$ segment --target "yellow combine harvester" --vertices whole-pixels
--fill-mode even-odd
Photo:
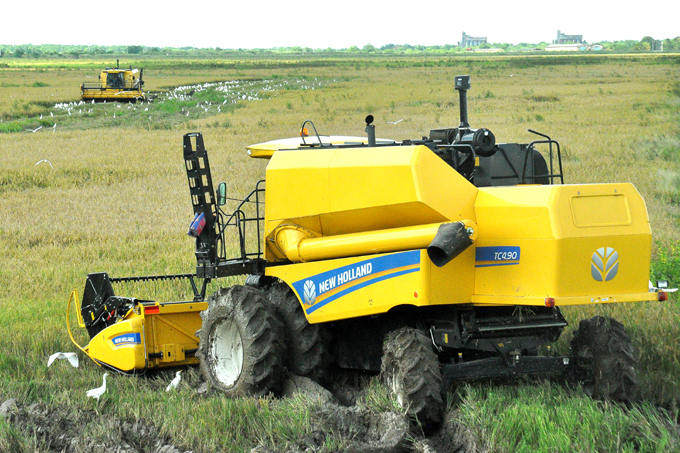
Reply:
[[[461,120],[457,128],[431,130],[424,139],[399,141],[376,139],[372,116],[366,119],[367,137],[326,137],[316,134],[249,146],[252,157],[269,159],[265,179],[229,215],[221,210],[227,199],[224,182],[215,191],[201,133],[184,135],[184,155],[194,214],[189,233],[196,238],[197,273],[166,276],[110,278],[105,274],[89,274],[80,313],[92,339],[85,352],[103,365],[127,372],[198,362],[210,386],[232,395],[257,395],[278,391],[285,371],[324,382],[331,362],[342,368],[380,371],[401,405],[425,423],[436,424],[441,420],[444,390],[455,380],[545,373],[565,375],[583,383],[597,397],[627,399],[634,390],[636,375],[631,341],[618,321],[599,317],[582,321],[573,339],[570,356],[539,355],[539,348],[557,340],[567,323],[560,311],[561,306],[666,300],[666,293],[649,287],[651,234],[645,203],[635,188],[629,183],[565,185],[563,181],[559,143],[540,133],[528,144],[498,144],[489,129],[472,129],[467,122],[468,76],[458,76],[455,88],[459,91]],[[194,291],[193,302],[160,303],[115,296],[111,282],[187,278]],[[206,299],[206,286],[211,280],[246,274],[245,284],[221,289]],[[239,257],[226,256],[230,241],[238,245]],[[193,279],[202,279],[200,291]]]
[[[115,68],[107,68],[102,71],[99,77],[99,82],[83,82],[81,85],[81,99],[85,101],[93,100],[96,101],[134,101],[146,99],[143,89],[143,69],[140,70],[131,68],[127,69],[119,67],[119,62],[117,59],[117,64]]]

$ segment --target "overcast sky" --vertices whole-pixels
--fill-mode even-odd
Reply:
[[[553,0],[491,0],[474,2],[423,0],[369,1],[345,0],[340,1],[200,0],[174,2],[153,0],[125,1],[70,0],[30,3],[6,1],[0,9],[0,44],[131,45],[170,47],[268,48],[297,46],[315,48],[345,48],[370,44],[379,47],[386,44],[436,45],[457,44],[463,31],[472,36],[487,37],[489,42],[526,43],[551,42],[559,30],[566,34],[580,34],[589,43],[607,40],[639,40],[645,36],[663,39],[680,36],[680,0],[636,2],[561,2]]]

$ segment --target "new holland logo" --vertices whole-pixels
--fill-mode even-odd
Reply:
[[[617,274],[619,265],[618,252],[610,247],[601,247],[592,255],[591,266],[591,273],[593,278],[597,281],[611,281]]]
[[[304,282],[304,297],[305,303],[309,305],[313,305],[315,301],[316,297],[316,288],[314,283],[311,279]]]

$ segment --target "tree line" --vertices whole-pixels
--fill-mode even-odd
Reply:
[[[169,47],[149,47],[140,45],[128,46],[67,45],[42,44],[10,45],[0,44],[0,58],[76,58],[93,56],[126,54],[131,55],[216,57],[225,56],[258,56],[296,54],[368,54],[391,55],[424,54],[451,54],[479,50],[501,50],[507,52],[520,52],[543,51],[550,43],[541,42],[512,44],[506,43],[484,43],[480,46],[465,48],[452,44],[430,46],[402,44],[389,44],[379,47],[367,44],[362,47],[355,46],[339,49],[330,48],[320,49],[299,46],[264,49],[232,49],[183,47],[179,48]],[[614,52],[618,53],[659,51],[666,52],[680,52],[680,36],[672,39],[656,40],[648,35],[640,40],[608,41],[599,42],[603,52]]]

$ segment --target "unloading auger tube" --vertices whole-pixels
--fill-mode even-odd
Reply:
[[[294,224],[284,224],[277,227],[272,235],[275,239],[276,249],[281,255],[292,262],[297,263],[364,255],[422,249],[427,249],[429,257],[436,266],[442,267],[473,244],[477,237],[477,227],[473,221],[467,219],[462,221],[415,226],[322,237],[315,237],[315,233]]]

